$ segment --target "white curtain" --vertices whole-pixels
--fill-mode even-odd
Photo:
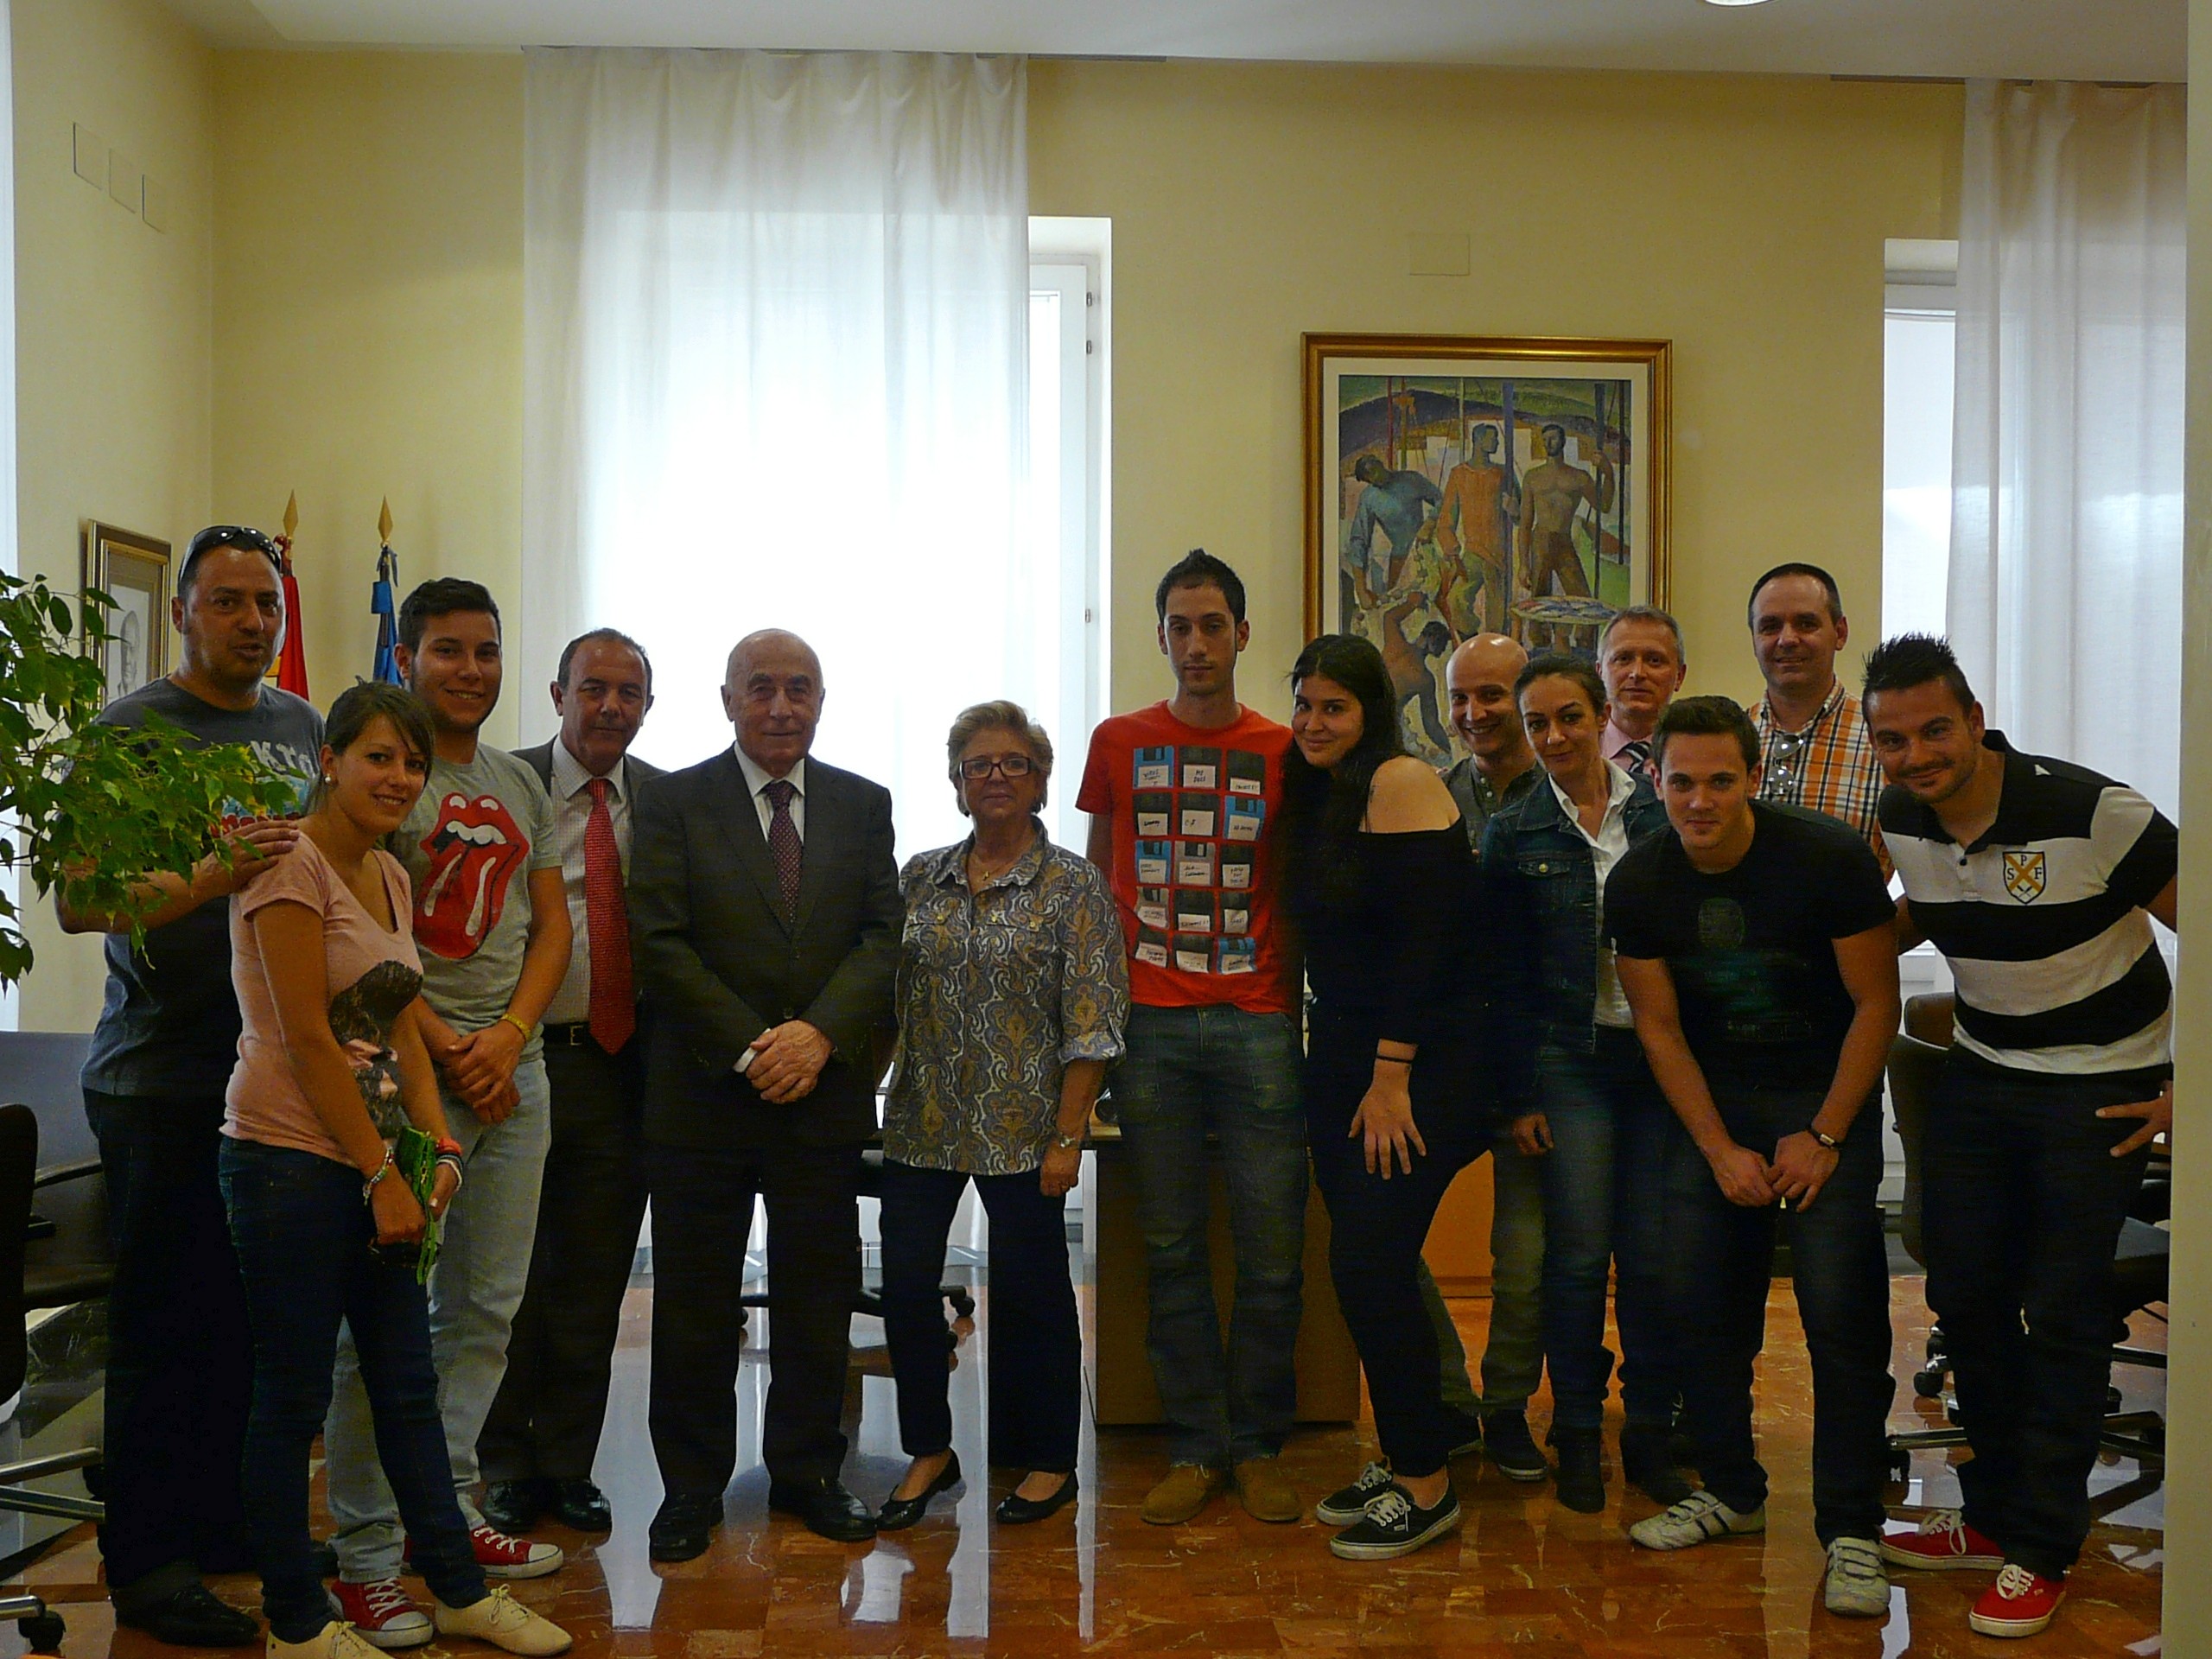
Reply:
[[[637,749],[663,765],[688,766],[731,741],[716,694],[730,645],[764,626],[799,632],[821,654],[828,696],[816,754],[883,782],[894,791],[903,855],[963,834],[946,779],[944,734],[962,706],[1011,696],[1044,719],[1069,761],[1057,784],[1071,799],[1085,735],[1058,725],[1058,562],[1026,518],[1027,243],[1025,66],[1017,59],[936,55],[544,49],[529,54],[526,98],[524,574],[519,650],[526,741],[551,729],[537,696],[563,642],[590,626],[614,626],[638,637],[654,659],[657,701]]]
[[[2183,88],[2113,89],[2080,84],[1972,82],[1968,86],[1961,194],[1952,545],[1947,611],[1951,638],[1990,715],[2020,747],[2073,760],[2139,787],[2171,814],[2178,804],[2185,323],[2185,111]]]

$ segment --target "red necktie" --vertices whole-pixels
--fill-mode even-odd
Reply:
[[[767,840],[776,868],[786,920],[794,920],[800,882],[803,855],[801,841],[790,810],[797,788],[787,779],[772,779],[763,786],[773,810]]]
[[[622,870],[611,816],[607,804],[607,781],[595,777],[586,784],[592,799],[584,836],[587,932],[590,955],[588,1028],[600,1046],[609,1054],[619,1052],[632,1035],[637,1020]]]

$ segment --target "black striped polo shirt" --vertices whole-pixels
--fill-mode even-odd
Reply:
[[[1956,982],[1957,1043],[1988,1062],[2019,1071],[2068,1074],[2171,1070],[2171,983],[2145,907],[2177,875],[2177,828],[2140,792],[2066,761],[2020,753],[1993,729],[1985,741],[2005,768],[1998,817],[1989,830],[1962,850],[1929,808],[1897,785],[1885,789],[1879,804],[1880,824],[1917,927],[1948,958]]]

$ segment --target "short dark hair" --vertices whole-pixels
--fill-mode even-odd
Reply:
[[[1675,735],[1727,735],[1736,738],[1747,770],[1759,764],[1761,747],[1758,731],[1742,705],[1722,695],[1702,695],[1673,700],[1661,714],[1655,728],[1654,753],[1662,766],[1668,741]]]
[[[282,576],[282,556],[275,541],[261,531],[250,526],[225,524],[207,526],[192,537],[181,564],[175,589],[179,598],[190,593],[200,560],[207,553],[224,547],[257,552],[268,559],[274,571]]]
[[[1681,629],[1677,620],[1664,609],[1650,605],[1631,605],[1614,613],[1601,629],[1599,642],[1599,653],[1601,660],[1610,636],[1618,626],[1625,622],[1642,621],[1650,622],[1665,627],[1671,636],[1678,665],[1687,664],[1686,652]]]
[[[341,693],[333,703],[325,724],[324,744],[335,753],[343,753],[361,738],[371,723],[378,717],[388,719],[412,756],[422,760],[427,771],[434,753],[434,730],[427,710],[422,702],[402,688],[386,682],[359,682]],[[320,804],[327,792],[327,785],[319,779],[309,799],[310,810]]]
[[[1567,429],[1562,423],[1556,422],[1548,422],[1541,424],[1539,429],[1539,436],[1555,431],[1560,435],[1563,443],[1567,435]]]
[[[650,658],[644,647],[630,636],[613,627],[602,627],[591,630],[572,639],[564,647],[557,662],[556,683],[566,690],[573,658],[580,649],[589,644],[606,644],[621,646],[635,652],[644,667],[647,696],[651,695],[652,671]]]
[[[1866,657],[1861,696],[1862,704],[1878,692],[1900,691],[1939,680],[1948,687],[1962,712],[1971,710],[1976,699],[1947,639],[1922,632],[1908,632],[1881,642]]]
[[[1753,583],[1746,601],[1746,624],[1754,622],[1756,601],[1760,591],[1769,583],[1782,577],[1794,575],[1810,577],[1819,582],[1824,589],[1832,620],[1841,621],[1845,615],[1839,586],[1833,575],[1821,567],[1808,563],[1792,561],[1778,564],[1762,574]]]
[[[418,649],[428,621],[432,617],[461,613],[488,613],[497,625],[500,620],[498,607],[485,586],[467,579],[444,577],[423,582],[409,594],[400,607],[397,621],[398,643],[412,652]]]
[[[1567,652],[1546,651],[1531,658],[1516,677],[1512,688],[1516,706],[1526,690],[1537,679],[1553,677],[1567,677],[1578,684],[1587,694],[1593,714],[1605,709],[1608,701],[1602,680],[1595,666],[1588,659]]]
[[[1246,616],[1246,591],[1243,584],[1230,564],[1197,547],[1171,566],[1161,578],[1155,591],[1155,607],[1158,620],[1164,624],[1167,598],[1172,591],[1183,588],[1215,584],[1221,591],[1235,621],[1243,624]]]

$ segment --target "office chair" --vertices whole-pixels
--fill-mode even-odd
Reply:
[[[862,1150],[859,1195],[880,1198],[884,1157],[880,1147],[869,1147]],[[972,1319],[976,1307],[973,1294],[964,1286],[949,1283],[940,1286],[940,1294],[960,1319]],[[861,1287],[852,1306],[854,1312],[880,1318],[882,1312],[880,1294]],[[766,1289],[743,1293],[738,1300],[741,1308],[767,1308],[771,1301]]]

